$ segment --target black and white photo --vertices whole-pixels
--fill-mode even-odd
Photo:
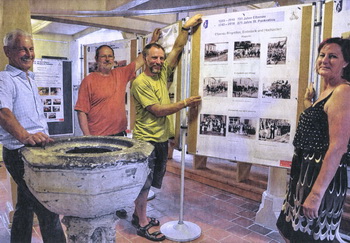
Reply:
[[[205,46],[204,61],[209,62],[227,62],[228,60],[228,42],[223,42],[221,43],[209,43],[205,44]]]
[[[200,134],[205,135],[222,136],[226,136],[226,116],[224,115],[203,114],[202,114],[200,116]]]

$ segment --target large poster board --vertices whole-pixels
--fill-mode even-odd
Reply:
[[[303,18],[311,18],[311,15],[303,16],[303,6],[292,6],[209,16],[205,16],[201,27],[199,56],[198,94],[202,96],[202,104],[198,112],[196,135],[196,149],[195,153],[199,155],[274,166],[289,166],[293,153],[292,139],[295,133],[298,107],[301,49],[302,44],[310,45],[310,43],[302,43],[302,28]],[[310,54],[303,53],[303,59]],[[310,24],[307,28],[310,36]]]
[[[71,62],[57,59],[35,59],[33,66],[33,70],[35,74],[35,80],[37,83],[39,93],[44,106],[44,113],[47,119],[50,135],[70,135],[74,133],[73,124],[72,92]]]
[[[34,59],[33,70],[35,74],[35,80],[37,84],[40,97],[44,106],[44,113],[47,119],[47,122],[64,122],[64,109],[63,88],[63,64],[62,60],[46,59]]]
[[[119,41],[115,41],[103,43],[94,44],[86,45],[85,48],[85,64],[86,76],[90,73],[95,71],[97,67],[97,64],[95,60],[95,56],[96,50],[99,46],[104,45],[108,45],[114,50],[115,60],[115,64],[114,68],[116,68],[128,65],[131,61],[132,44],[130,40],[121,40]],[[126,89],[125,100],[125,105],[126,115],[128,120],[127,131],[128,133],[130,130],[130,120],[131,120],[130,116],[131,112],[130,99],[130,85],[128,85]]]

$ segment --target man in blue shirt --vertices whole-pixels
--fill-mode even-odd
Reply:
[[[44,242],[53,243],[62,243],[66,242],[65,236],[58,215],[47,210],[32,194],[29,190],[23,178],[24,170],[23,161],[18,150],[25,145],[35,145],[44,146],[53,140],[48,135],[48,128],[45,116],[44,117],[43,106],[38,93],[38,89],[34,81],[34,74],[28,70],[32,67],[35,56],[33,41],[31,35],[19,29],[7,33],[4,39],[4,52],[8,58],[9,62],[4,71],[0,71],[0,141],[3,145],[3,159],[7,169],[18,186],[17,191],[17,200],[11,231],[11,242],[26,243],[30,243],[32,238],[33,212],[37,215],[39,222],[41,234]]]

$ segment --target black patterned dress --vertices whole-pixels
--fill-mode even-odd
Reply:
[[[329,134],[327,114],[324,111],[324,105],[331,96],[332,93],[314,106],[310,107],[303,112],[300,117],[298,126],[293,143],[295,149],[292,164],[289,185],[280,216],[277,221],[277,226],[281,233],[292,242],[331,242],[334,240],[336,231],[340,224],[347,188],[347,166],[350,160],[350,144],[348,144],[348,151],[343,155],[338,169],[335,175],[325,193],[320,206],[318,218],[310,220],[305,217],[301,206],[309,194],[318,175],[325,155],[329,145]]]

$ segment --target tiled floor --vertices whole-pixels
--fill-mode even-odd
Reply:
[[[255,223],[254,218],[259,207],[259,203],[203,184],[195,181],[186,179],[185,182],[184,211],[183,220],[197,224],[201,229],[201,236],[191,242],[212,243],[218,242],[229,243],[252,242],[256,243],[261,242],[283,242],[280,236],[277,232]],[[163,223],[171,221],[178,221],[180,209],[180,179],[178,175],[167,172],[162,189],[161,190],[151,189],[155,192],[156,198],[148,202],[148,215],[156,217]],[[132,242],[148,242],[150,241],[136,235],[136,229],[130,224],[133,207],[132,205],[127,209],[128,213],[128,218],[119,220],[117,227],[117,243]],[[0,163],[0,216],[6,215],[6,207],[5,203],[10,199],[9,189],[6,180],[6,173],[3,163]],[[9,243],[9,230],[1,223],[0,230],[0,243]],[[33,227],[33,243],[42,243],[39,227]],[[169,239],[162,242],[172,242]]]
[[[273,242],[284,242],[278,232],[265,227],[254,222],[255,217],[259,207],[259,202],[244,198],[240,196],[220,190],[193,180],[185,179],[184,211],[183,220],[197,224],[201,229],[201,236],[193,241],[195,243],[213,243],[217,242],[228,243],[246,243],[250,242],[254,243]],[[161,190],[152,189],[156,195],[155,199],[149,201],[148,208],[148,215],[159,219],[162,224],[171,221],[178,221],[180,209],[180,179],[178,175],[168,172],[165,177],[163,186]],[[5,168],[2,162],[0,163],[0,243],[9,243],[9,230],[3,225],[4,217],[7,213],[7,209],[6,202],[10,201],[10,195],[8,181]],[[116,241],[119,243],[126,243],[151,242],[144,238],[137,236],[135,228],[130,225],[131,217],[133,210],[133,205],[126,209],[129,216],[125,219],[119,219],[117,226],[117,236]],[[265,190],[266,184],[266,168],[258,168],[252,168],[252,180],[258,185],[252,184],[251,187],[261,187],[260,190]],[[215,168],[218,175],[224,176],[224,171],[232,167],[230,164],[210,164],[206,173],[213,173]],[[33,227],[33,234],[32,243],[42,243],[39,226]],[[192,163],[192,157],[186,155],[186,171],[189,171]],[[175,153],[174,160],[169,161],[169,163],[177,163],[181,160],[180,155]],[[169,239],[162,242],[172,242]],[[159,226],[154,228],[159,230]],[[261,182],[256,178],[259,177]]]

